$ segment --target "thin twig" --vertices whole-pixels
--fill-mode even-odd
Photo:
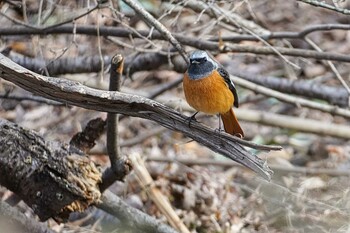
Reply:
[[[73,22],[85,16],[89,15],[89,14],[97,9],[100,9],[101,7],[101,5],[99,3],[95,5],[95,6],[90,9],[86,9],[85,12],[79,14],[69,18],[63,21],[53,25],[42,27],[39,28],[42,30],[46,30],[55,28],[66,24],[69,23]]]
[[[166,163],[179,163],[184,164],[190,166],[198,165],[199,166],[217,166],[224,167],[228,168],[236,166],[242,166],[237,163],[229,160],[225,161],[210,159],[205,159],[197,158],[195,159],[191,158],[187,159],[183,158],[176,158],[176,159],[164,157],[150,156],[152,157],[147,157],[148,162],[149,161],[161,162]],[[350,176],[350,172],[346,170],[329,169],[323,168],[301,167],[294,166],[290,167],[272,164],[270,164],[270,168],[275,172],[286,173],[299,173],[307,175],[318,175],[341,176]]]
[[[216,5],[216,10],[220,12],[222,15],[219,17],[227,17],[225,18],[229,20],[228,21],[241,28],[249,34],[255,37],[261,42],[273,51],[279,56],[288,64],[295,68],[300,69],[300,67],[290,61],[269,43],[255,32],[254,33],[254,29],[249,29],[252,28],[257,28],[255,23],[248,21],[250,26],[252,24],[255,26],[251,27],[247,27],[246,24],[241,23],[241,20],[236,20],[231,16],[235,14],[229,13],[229,14]],[[271,34],[269,31],[264,29],[264,34]],[[260,29],[258,33],[262,31]],[[262,27],[258,28],[261,29],[261,28]]]
[[[140,144],[144,141],[158,134],[160,134],[166,130],[164,127],[155,127],[154,129],[145,131],[144,133],[136,136],[130,139],[125,140],[120,143],[120,147],[131,147],[135,145]],[[99,149],[93,149],[89,151],[89,154],[94,155],[104,155],[108,154],[106,148],[103,148]]]
[[[84,12],[78,15],[72,17],[59,23],[53,25],[47,26],[39,26],[41,25],[35,26],[22,21],[16,19],[0,11],[0,15],[4,16],[5,17],[14,23],[18,25],[21,25],[27,28],[39,30],[47,30],[55,28],[61,26],[65,24],[70,23],[89,14],[97,9],[101,8],[100,7],[100,5],[98,3],[97,5],[90,9],[88,9]]]
[[[274,182],[266,182],[260,179],[256,179],[254,176],[249,179],[249,184],[242,184],[237,182],[237,184],[241,188],[250,192],[254,193],[259,194],[259,196],[266,200],[280,205],[284,207],[284,208],[291,203],[298,203],[304,210],[304,207],[312,208],[313,210],[317,209],[326,210],[331,210],[341,214],[344,216],[349,217],[348,208],[339,208],[333,205],[328,204],[324,202],[316,200],[315,198],[310,198],[306,195],[302,195],[291,191],[287,188]]]
[[[120,146],[123,147],[130,147],[140,143],[151,137],[155,135],[157,135],[165,131],[165,128],[161,127],[155,127],[155,128],[145,131],[144,133],[137,136],[128,140],[121,142]]]
[[[153,99],[159,95],[160,95],[166,91],[167,91],[173,88],[178,86],[182,81],[183,79],[182,74],[181,77],[178,78],[171,82],[168,82],[163,84],[157,85],[157,87],[156,89],[151,91],[147,96],[148,98]]]
[[[154,182],[145,165],[139,154],[133,152],[130,156],[134,169],[137,178],[139,182],[143,189],[145,189],[152,200],[160,210],[165,216],[170,224],[180,232],[184,233],[188,233],[190,232],[175,212],[170,204],[168,199],[162,194],[158,188],[154,186]]]
[[[186,53],[177,39],[168,31],[166,27],[157,20],[150,14],[142,8],[139,4],[132,0],[123,0],[123,2],[124,2],[128,5],[138,14],[149,24],[157,29],[162,35],[165,38],[177,49],[184,60],[187,64],[189,63],[188,58]]]
[[[322,1],[312,0],[296,0],[298,1],[306,3],[314,6],[319,7],[330,10],[341,13],[346,15],[350,15],[350,10],[342,8],[339,8],[335,6],[330,5]]]
[[[334,73],[337,78],[343,86],[347,91],[350,95],[350,88],[349,86],[342,77],[339,72],[336,68],[332,61],[326,61],[327,63],[330,67]],[[323,50],[315,43],[309,38],[307,37],[305,37],[305,41],[310,45],[317,51],[319,52],[323,52]],[[350,106],[350,98],[349,96],[348,106]]]
[[[60,0],[53,0],[55,1],[50,1],[46,4],[50,4],[50,6],[49,11],[48,9],[45,15],[43,15],[42,20],[42,24],[45,24],[50,17],[56,9],[57,5],[57,2]]]
[[[101,69],[99,73],[100,73],[100,78],[99,82],[102,83],[103,79],[104,69],[104,61],[102,52],[101,43],[101,39],[99,27],[100,27],[99,18],[98,14],[96,17],[97,17],[97,43],[98,51],[100,58],[101,65]],[[113,58],[112,59],[113,61]]]
[[[304,49],[295,49],[279,47],[274,47],[274,50],[268,47],[264,46],[253,46],[243,45],[229,44],[221,51],[226,52],[234,52],[249,53],[267,55],[276,55],[274,51],[275,50],[284,55],[300,57],[308,58],[312,58],[322,60],[335,60],[347,62],[350,62],[350,56],[344,54],[340,54],[328,52],[321,53],[316,51]],[[205,49],[213,51],[218,51],[219,49],[216,44],[209,43],[203,41],[203,46],[194,46],[201,49]]]
[[[40,27],[41,23],[42,12],[43,8],[43,0],[40,0],[39,6],[39,10],[38,14],[37,18],[38,16],[37,23],[38,27]]]
[[[32,101],[49,105],[59,106],[63,106],[67,107],[68,106],[64,104],[59,102],[55,101],[40,97],[41,96],[16,96],[5,94],[0,94],[0,99],[12,100],[21,101]]]

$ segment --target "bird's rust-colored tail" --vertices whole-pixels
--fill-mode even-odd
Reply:
[[[223,114],[220,114],[220,115],[222,119],[225,131],[230,134],[236,136],[243,138],[244,136],[243,130],[242,130],[232,108],[229,111]]]

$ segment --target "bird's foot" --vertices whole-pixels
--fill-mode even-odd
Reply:
[[[188,126],[191,127],[191,122],[193,121],[198,122],[196,118],[194,117],[199,113],[197,112],[195,113],[191,116],[186,119],[189,121]]]
[[[226,131],[225,130],[221,128],[217,128],[216,127],[215,132],[221,133]]]

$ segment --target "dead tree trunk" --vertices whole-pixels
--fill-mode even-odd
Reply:
[[[101,194],[98,186],[101,180],[101,173],[94,163],[87,156],[79,154],[79,151],[73,147],[56,142],[45,142],[42,137],[37,134],[33,131],[27,130],[17,125],[6,120],[0,119],[0,184],[17,194],[22,200],[32,208],[42,221],[46,220],[51,217],[56,217],[56,219],[65,219],[71,211],[82,211],[91,204],[98,204]]]

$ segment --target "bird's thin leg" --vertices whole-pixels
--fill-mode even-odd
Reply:
[[[219,119],[219,128],[214,131],[218,131],[220,133],[225,130],[222,129],[222,120],[220,114],[217,115]]]
[[[195,117],[199,112],[198,111],[194,113],[190,118],[192,120],[193,120],[197,121]]]
[[[196,121],[197,122],[196,118],[195,117],[199,112],[198,111],[196,112],[191,116],[186,119],[190,122],[189,123],[188,126],[191,127],[191,123],[192,121]]]

